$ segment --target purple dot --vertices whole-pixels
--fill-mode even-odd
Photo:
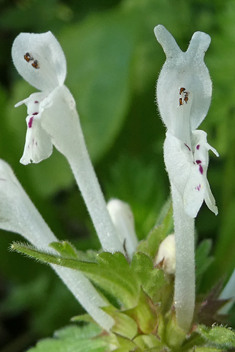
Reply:
[[[35,105],[36,104],[40,103],[38,101],[34,101]]]
[[[197,190],[200,191],[201,187],[201,184],[200,184],[194,188]]]
[[[183,144],[189,149],[187,150],[191,151],[190,147],[185,143]]]
[[[203,168],[201,164],[199,164],[199,170],[202,175],[203,173]]]
[[[197,151],[198,150],[200,149],[200,145],[198,144],[196,147]]]
[[[33,115],[29,120],[28,124],[28,128],[31,128],[33,123]]]
[[[197,165],[198,164],[201,164],[201,160],[196,160]]]
[[[37,115],[38,113],[39,112],[35,112],[31,115]]]

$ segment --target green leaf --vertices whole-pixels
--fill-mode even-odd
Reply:
[[[224,349],[220,349],[219,347],[219,349],[215,348],[205,347],[196,347],[194,351],[197,352],[225,352]]]
[[[78,270],[84,273],[85,275],[99,286],[122,302],[125,308],[133,307],[137,302],[140,289],[137,279],[130,267],[130,266],[123,254],[117,252],[113,254],[107,252],[97,255],[96,262],[84,262],[74,258],[57,255],[39,250],[32,246],[16,243],[12,243],[11,249],[37,259],[42,262],[55,264]]]
[[[36,347],[31,348],[28,352],[69,352],[73,351],[80,352],[107,352],[108,348],[107,344],[103,338],[98,335],[103,331],[97,326],[92,324],[82,327],[74,326],[69,326],[63,329],[58,331],[54,333],[54,338],[50,338],[42,340],[37,343]]]
[[[197,290],[199,289],[200,281],[203,275],[208,268],[212,263],[214,261],[214,257],[210,256],[209,255],[210,252],[212,248],[212,242],[210,239],[206,239],[200,243],[196,250],[195,256],[196,268],[196,284]]]
[[[165,334],[165,338],[166,344],[170,347],[174,348],[178,348],[181,347],[185,339],[187,334],[184,330],[179,327],[177,322],[176,320],[176,316],[174,311],[171,311],[170,318],[166,326]]]
[[[135,307],[131,309],[125,310],[125,314],[129,315],[138,325],[139,330],[144,334],[148,334],[153,332],[157,325],[157,317],[158,315],[157,308],[146,294],[141,289],[139,296],[138,304]]]
[[[214,326],[211,328],[207,327],[203,325],[199,325],[197,329],[197,331],[205,340],[210,345],[208,346],[214,347],[212,346],[223,348],[234,348],[235,346],[235,332],[228,328],[226,328],[222,326]]]
[[[77,258],[77,253],[75,247],[73,245],[66,241],[61,241],[63,242],[51,242],[49,246],[54,249],[60,254],[63,256],[74,258]]]
[[[78,250],[72,244],[67,241],[62,241],[60,242],[51,242],[49,246],[54,249],[62,256],[68,258],[76,258],[82,261],[92,262],[96,262],[97,252],[90,250],[86,251],[86,252]]]
[[[107,306],[102,308],[105,312],[112,316],[115,321],[115,325],[112,328],[112,332],[119,335],[130,339],[131,340],[137,335],[137,331],[138,331],[136,322],[131,318],[127,315],[122,312],[118,311],[115,307],[111,306]]]
[[[148,236],[146,240],[140,242],[139,247],[138,245],[137,251],[142,252],[148,255],[152,258],[154,259],[158,250],[160,244],[168,234],[172,231],[173,227],[173,214],[172,205],[170,201],[168,200],[165,204],[163,208],[160,216],[155,227],[153,229]]]
[[[72,322],[83,322],[96,324],[96,323],[93,319],[89,314],[83,314],[76,316],[72,318],[71,319]]]
[[[136,274],[138,278],[139,284],[147,294],[156,304],[160,297],[160,291],[166,282],[165,279],[164,273],[162,270],[153,267],[153,261],[150,257],[145,254],[137,251],[134,255],[131,263],[131,267]]]
[[[156,335],[148,334],[150,335],[141,335],[137,337],[132,341],[136,343],[137,347],[138,346],[144,351],[151,349],[151,351],[159,352],[164,351],[164,347],[166,347],[158,338]]]

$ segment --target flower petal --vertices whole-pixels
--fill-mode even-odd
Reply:
[[[37,92],[32,94],[27,98],[19,102],[14,106],[17,107],[18,107],[24,104],[27,106],[27,111],[28,115],[33,115],[40,112],[40,104],[43,99],[48,96],[48,93]]]
[[[46,131],[42,128],[41,123],[40,115],[30,115],[26,118],[27,128],[26,138],[23,155],[20,161],[22,164],[26,165],[32,162],[34,163],[38,163],[43,160],[47,158],[52,154],[53,148],[51,138]]]
[[[211,191],[209,183],[207,179],[206,175],[200,175],[197,165],[193,165],[191,171],[189,179],[185,188],[184,197],[184,208],[187,215],[194,218],[196,217],[201,207],[204,200],[209,209],[217,215],[218,213],[218,209],[216,205],[214,197]]]
[[[200,32],[194,33],[187,51],[182,53],[171,34],[162,26],[155,27],[155,34],[167,56],[166,61],[161,71],[157,84],[157,99],[158,105],[162,119],[169,131],[178,138],[182,137],[176,134],[178,130],[185,129],[185,121],[188,117],[190,129],[193,130],[197,128],[206,116],[211,102],[212,85],[208,70],[203,60],[205,52],[208,47],[210,42],[210,38],[207,34]],[[181,106],[187,106],[190,101],[190,111],[187,112],[187,116],[179,120],[178,115],[182,110],[182,114],[185,114]],[[183,141],[187,143],[187,138]],[[179,128],[176,127],[180,124]],[[179,111],[177,112],[177,107]]]
[[[42,107],[43,111],[41,116],[42,126],[45,131],[50,135],[53,145],[63,154],[67,157],[78,150],[80,141],[79,140],[81,134],[80,131],[81,128],[79,118],[77,113],[74,99],[67,87],[63,85],[64,86],[59,87],[52,92],[51,95],[42,102]]]
[[[9,231],[23,235],[28,241],[41,248],[46,246],[50,243],[57,240],[56,238],[50,230],[25,192],[13,172],[11,168],[7,163],[0,159],[0,228]]]
[[[184,203],[185,211],[188,215],[192,217],[196,217],[204,199],[209,209],[217,215],[218,213],[218,209],[216,206],[215,200],[211,191],[209,183],[207,179],[207,171],[209,163],[209,157],[208,152],[210,149],[214,151],[217,156],[218,152],[207,143],[207,134],[203,131],[197,130],[192,132],[193,156],[193,163],[191,167],[190,175],[187,183],[185,187],[184,198]]]
[[[169,132],[166,132],[166,138],[164,144],[164,159],[167,171],[169,175],[170,182],[173,183],[183,198],[184,190],[190,174],[192,162],[192,153],[190,148],[180,140],[173,135]]]
[[[26,33],[22,33],[17,36],[13,43],[12,50],[12,58],[15,66],[20,75],[34,87],[42,91],[52,91],[55,87],[63,84],[66,76],[66,60],[62,49],[59,43],[52,33],[50,31],[42,34]]]

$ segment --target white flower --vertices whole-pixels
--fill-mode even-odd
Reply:
[[[105,201],[92,165],[89,156],[82,131],[78,114],[76,110],[76,105],[72,95],[64,83],[66,75],[66,62],[64,54],[60,45],[51,32],[40,34],[21,33],[15,40],[12,47],[12,55],[13,61],[18,71],[26,81],[43,92],[34,93],[28,98],[15,105],[26,104],[28,109],[26,142],[23,155],[20,163],[27,164],[31,162],[37,163],[50,156],[54,145],[67,159],[71,167],[93,222],[103,248],[111,252],[119,251],[124,253],[122,245],[117,235],[113,224],[108,213]]]
[[[61,46],[51,32],[41,34],[25,33],[18,35],[13,44],[12,49],[12,56],[14,64],[20,75],[33,86],[43,92],[31,94],[30,97],[16,104],[16,107],[22,104],[27,105],[27,109],[28,115],[26,119],[27,127],[26,141],[23,155],[20,163],[27,164],[31,162],[37,163],[51,155],[53,147],[57,141],[57,135],[53,132],[52,134],[47,128],[49,118],[44,111],[50,107],[54,110],[54,114],[57,113],[57,130],[59,129],[65,133],[70,123],[70,115],[65,115],[69,109],[75,110],[75,103],[71,104],[71,100],[73,103],[73,98],[68,90],[64,85],[66,74],[66,60]],[[59,99],[63,96],[63,100]]]
[[[203,131],[196,130],[207,114],[211,101],[212,85],[208,70],[204,62],[204,55],[210,43],[210,36],[201,32],[194,33],[188,48],[186,52],[182,52],[175,40],[172,36],[161,24],[154,28],[155,34],[166,55],[166,61],[161,71],[157,84],[157,99],[158,105],[162,119],[167,128],[167,132],[164,147],[164,157],[171,184],[177,188],[183,200],[185,212],[191,217],[195,218],[204,200],[209,208],[216,214],[218,213],[214,198],[211,192],[207,177],[207,171],[209,162],[208,151],[211,150],[218,156],[218,152],[207,143],[206,133]]]

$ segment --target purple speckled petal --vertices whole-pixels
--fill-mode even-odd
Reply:
[[[25,143],[23,155],[20,161],[24,165],[28,164],[32,162],[34,163],[38,163],[43,160],[49,157],[52,153],[53,149],[50,136],[47,133],[41,126],[40,115],[38,115],[33,117],[29,116],[26,118],[27,128],[26,138]]]

